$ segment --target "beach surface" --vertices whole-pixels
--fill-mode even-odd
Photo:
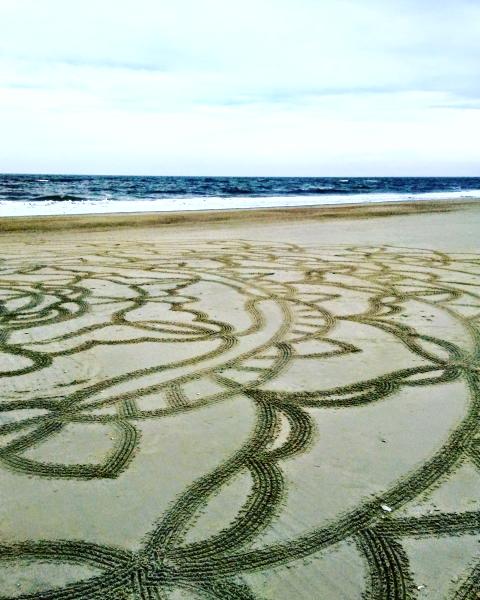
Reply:
[[[480,201],[424,202],[356,206],[0,219],[1,379],[0,422],[0,598],[170,600],[207,598],[249,600],[331,599],[476,598],[480,589]]]

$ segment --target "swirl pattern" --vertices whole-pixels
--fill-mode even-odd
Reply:
[[[395,247],[315,247],[236,240],[175,244],[86,244],[60,248],[47,245],[25,250],[21,257],[5,254],[0,271],[0,373],[2,384],[0,411],[0,471],[3,506],[0,513],[0,568],[4,583],[1,597],[33,600],[207,598],[218,599],[360,597],[375,599],[413,598],[441,584],[424,569],[430,541],[480,539],[480,506],[467,486],[475,486],[480,466],[480,288],[480,256]],[[441,597],[476,598],[480,589],[480,556],[463,549],[457,571],[450,574]],[[341,576],[335,557],[343,555]]]

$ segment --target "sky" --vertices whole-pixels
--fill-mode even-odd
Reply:
[[[480,176],[480,0],[181,0],[0,0],[0,172],[184,175],[354,176],[383,175]]]

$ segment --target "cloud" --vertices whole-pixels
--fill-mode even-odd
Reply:
[[[169,3],[156,0],[87,0],[74,4],[56,0],[4,0],[0,5],[0,125],[5,147],[16,148],[19,137],[38,152],[36,136],[42,140],[42,159],[52,166],[48,170],[66,170],[65,153],[57,148],[66,128],[70,133],[72,160],[67,169],[81,170],[93,154],[99,170],[117,170],[149,159],[160,170],[188,168],[200,173],[208,165],[222,164],[230,157],[228,164],[217,168],[258,170],[258,165],[289,165],[301,170],[318,168],[318,163],[330,164],[331,154],[327,146],[311,146],[310,135],[321,135],[340,142],[351,163],[367,168],[397,169],[400,159],[407,161],[414,155],[432,169],[425,151],[420,157],[414,147],[425,122],[431,129],[430,154],[444,165],[455,152],[468,166],[478,162],[479,152],[455,134],[459,149],[432,134],[435,128],[449,136],[460,121],[471,133],[478,126],[474,110],[480,101],[480,4],[474,0],[431,1],[396,0],[387,3],[376,0],[245,0],[241,3],[230,0],[178,0]],[[122,159],[111,149],[108,136],[115,137],[113,118],[124,140],[137,139],[136,154],[124,143]],[[269,146],[272,159],[254,157],[244,141],[244,130],[262,147]],[[388,135],[399,135],[397,125],[410,131],[410,148],[399,142],[397,148]],[[24,170],[25,154],[19,149],[8,160],[15,170]],[[177,156],[158,165],[143,148],[162,156]],[[218,140],[214,145],[194,141],[191,132]],[[362,151],[355,138],[362,127],[376,135],[365,135]],[[90,135],[89,141],[74,125],[78,121]],[[150,135],[154,132],[160,142],[151,147]],[[228,138],[222,134],[222,126],[230,132]],[[282,147],[281,156],[272,146]],[[439,143],[444,152],[438,157]],[[28,170],[35,157],[30,155]]]

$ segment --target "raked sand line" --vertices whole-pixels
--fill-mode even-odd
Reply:
[[[193,244],[91,243],[70,248],[49,243],[4,261],[0,274],[1,310],[0,507],[1,598],[69,599],[166,598],[280,598],[343,597],[411,598],[428,588],[431,597],[474,598],[480,585],[476,554],[457,548],[458,569],[446,584],[428,575],[427,563],[441,564],[442,552],[425,555],[429,540],[452,540],[480,535],[480,498],[469,496],[479,465],[480,256],[391,247],[304,247],[291,244],[220,240]],[[344,551],[345,583],[331,582],[344,576],[328,564]],[[445,503],[451,486],[458,487],[453,507]],[[418,551],[411,539],[424,540]]]

